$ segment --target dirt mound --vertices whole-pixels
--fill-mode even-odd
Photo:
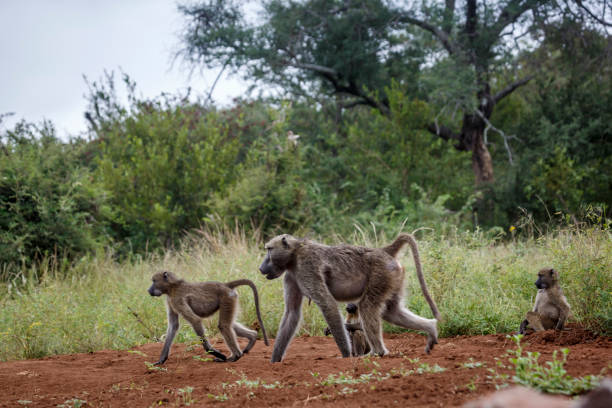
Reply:
[[[269,363],[273,347],[266,347],[260,340],[251,352],[235,363],[215,363],[207,360],[200,347],[192,347],[182,344],[173,346],[169,359],[162,369],[150,369],[145,362],[157,361],[162,344],[149,344],[127,351],[106,350],[95,353],[55,356],[38,360],[0,362],[0,381],[3,391],[0,395],[0,406],[50,407],[63,404],[67,406],[112,406],[117,407],[184,406],[195,400],[195,406],[214,404],[232,407],[302,406],[367,407],[376,406],[437,407],[457,406],[495,390],[495,386],[505,381],[502,376],[512,372],[498,363],[509,366],[505,351],[514,347],[513,342],[504,335],[443,338],[430,355],[424,353],[425,337],[414,333],[387,336],[385,342],[392,355],[382,358],[367,357],[342,359],[332,338],[318,337],[297,337],[290,346],[284,362],[275,364]],[[556,335],[551,341],[548,333],[526,336],[525,350],[541,352],[540,362],[550,359],[557,341],[571,348],[566,367],[571,375],[598,374],[612,364],[611,339],[587,337],[580,329]],[[214,346],[226,351],[223,341],[217,340]]]
[[[552,344],[558,346],[569,346],[577,344],[596,342],[598,341],[603,342],[609,341],[609,338],[601,337],[595,333],[577,326],[570,326],[565,330],[549,330],[541,332],[534,332],[525,336],[523,342],[530,344]]]

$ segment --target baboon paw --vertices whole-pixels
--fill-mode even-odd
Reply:
[[[209,354],[210,354],[215,357],[215,361],[220,360],[220,361],[224,361],[227,360],[227,357],[223,354],[216,350],[212,350],[207,352]]]
[[[425,348],[425,350],[426,354],[430,354],[431,350],[434,348],[435,344],[439,344],[438,343],[437,339],[430,339],[427,344]]]

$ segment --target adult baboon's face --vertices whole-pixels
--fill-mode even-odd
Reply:
[[[556,278],[556,271],[551,268],[543,268],[538,273],[538,278],[535,284],[538,289],[547,289],[552,286],[553,283]]]
[[[160,272],[153,275],[152,280],[152,284],[148,290],[149,294],[152,296],[160,296],[165,293],[168,293],[168,289],[171,283],[175,279],[174,275],[170,272]]]
[[[260,272],[270,280],[280,277],[291,265],[294,261],[294,252],[297,246],[298,242],[294,237],[284,234],[271,239],[265,246],[267,253],[265,258],[259,268]]]

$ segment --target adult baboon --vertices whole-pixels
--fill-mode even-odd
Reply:
[[[387,321],[406,328],[426,331],[428,335],[426,350],[428,354],[437,342],[437,321],[439,312],[427,289],[423,276],[417,245],[413,237],[408,234],[400,234],[393,243],[383,248],[371,248],[349,245],[328,246],[305,239],[298,239],[286,234],[275,237],[265,244],[267,254],[259,270],[269,279],[279,278],[284,272],[284,288],[285,310],[274,345],[272,362],[281,361],[288,345],[294,335],[301,317],[301,305],[304,295],[314,301],[320,309],[343,356],[348,358],[351,354],[351,346],[345,326],[336,301],[356,303],[360,313],[360,322],[373,354],[380,355],[389,354],[383,343],[381,328],[381,317]],[[422,291],[436,319],[426,319],[411,312],[403,306],[404,282],[404,270],[397,260],[398,253],[407,242],[411,247]]]
[[[563,329],[566,320],[570,313],[570,306],[559,284],[559,275],[557,271],[552,268],[543,268],[538,273],[538,278],[535,284],[538,289],[533,310],[527,313],[526,318],[521,324],[518,333],[525,334],[528,328],[538,331],[547,330],[554,328],[558,330]]]
[[[234,288],[243,285],[249,285],[253,291],[256,313],[263,335],[265,344],[269,345],[264,325],[260,313],[257,289],[253,282],[247,279],[237,280],[225,283],[219,282],[209,282],[191,283],[180,279],[171,272],[160,272],[153,275],[152,284],[148,291],[151,296],[167,295],[166,303],[167,307],[168,325],[165,342],[159,360],[156,365],[162,364],[167,360],[172,342],[179,327],[179,314],[189,322],[200,339],[206,352],[214,356],[216,361],[236,361],[244,354],[249,352],[257,338],[257,332],[246,327],[235,321],[235,316],[238,304],[238,295]],[[219,318],[218,327],[224,339],[232,354],[229,358],[211,346],[205,336],[201,319],[213,315],[219,309]],[[241,353],[235,336],[246,338],[250,341]]]

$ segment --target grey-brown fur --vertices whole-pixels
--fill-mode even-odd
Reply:
[[[571,312],[570,306],[559,284],[559,275],[557,271],[552,268],[543,268],[538,273],[538,278],[535,284],[538,289],[534,305],[533,310],[527,313],[526,318],[521,324],[519,330],[520,334],[525,334],[528,329],[539,331],[553,329],[562,330],[567,319]]]
[[[284,287],[285,309],[274,346],[272,362],[281,361],[300,321],[302,300],[304,296],[314,301],[320,309],[343,356],[348,358],[351,354],[350,340],[336,301],[357,303],[360,313],[360,323],[373,354],[380,355],[389,354],[383,343],[381,328],[381,318],[403,327],[428,332],[426,352],[431,350],[437,342],[437,320],[420,317],[407,310],[403,305],[404,283],[404,269],[396,259],[401,248],[408,242],[411,246],[421,287],[435,317],[439,319],[439,313],[434,301],[430,297],[422,275],[417,245],[412,235],[402,234],[389,246],[382,248],[371,248],[349,245],[328,246],[304,239],[298,239],[286,234],[275,237],[266,244],[267,255],[259,269],[269,279],[279,278],[284,272]]]
[[[348,330],[352,348],[352,356],[360,356],[369,353],[371,350],[361,326],[358,307],[354,303],[349,303],[346,308],[347,313],[345,323]],[[356,324],[359,328],[355,328]],[[351,329],[352,326],[354,329]]]
[[[151,296],[167,295],[166,301],[168,318],[168,327],[165,342],[159,360],[156,365],[162,364],[167,360],[170,348],[179,326],[179,315],[189,322],[200,339],[206,352],[214,356],[216,361],[235,361],[252,348],[257,338],[257,332],[246,327],[235,321],[235,316],[238,304],[238,295],[234,289],[239,286],[248,285],[253,290],[256,312],[263,335],[265,344],[268,345],[268,340],[260,313],[257,288],[249,279],[243,279],[225,283],[219,282],[207,282],[191,283],[180,279],[171,272],[160,272],[153,275],[152,284],[148,291]],[[219,319],[218,327],[227,345],[232,353],[229,358],[211,346],[205,336],[201,320],[214,314],[218,309]],[[250,341],[241,353],[235,336],[246,338]]]

